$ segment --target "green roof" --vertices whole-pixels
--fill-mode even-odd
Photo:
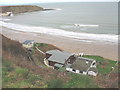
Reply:
[[[86,58],[77,58],[75,61],[70,67],[76,70],[84,71],[88,71],[87,70],[91,65],[93,61],[94,60],[90,60]]]
[[[63,52],[58,50],[51,50],[46,52],[48,54],[53,54],[47,59],[50,61],[56,62],[64,64],[67,59],[71,56],[73,55],[75,55],[64,51]]]

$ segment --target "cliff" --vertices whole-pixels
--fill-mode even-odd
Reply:
[[[29,5],[21,5],[17,6],[0,6],[0,11],[2,11],[2,13],[11,12],[14,14],[21,13],[29,12],[36,11],[41,11],[45,10],[41,7]]]

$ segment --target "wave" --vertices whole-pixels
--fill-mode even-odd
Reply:
[[[95,25],[85,24],[74,24],[74,26],[85,27],[99,27],[99,25]]]
[[[46,34],[55,35],[67,37],[79,40],[90,40],[105,41],[115,43],[119,42],[118,41],[118,35],[103,34],[96,34],[82,33],[78,33],[70,31],[60,30],[62,29],[56,29],[48,27],[44,27],[30,26],[21,25],[12,23],[8,23],[1,21],[0,20],[0,25],[8,28],[20,31],[29,32],[43,33]]]
[[[10,21],[12,19],[3,19],[1,16],[0,21]]]
[[[55,8],[55,10],[63,10],[60,8]]]

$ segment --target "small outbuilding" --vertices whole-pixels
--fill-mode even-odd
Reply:
[[[23,47],[24,47],[28,49],[32,48],[34,45],[35,41],[33,40],[27,40],[22,43]]]
[[[96,66],[96,60],[92,59],[85,58],[83,57],[77,56],[74,54],[68,52],[57,50],[52,50],[48,51],[44,54],[46,54],[46,58],[44,60],[44,64],[48,66],[49,67],[53,68],[54,69],[58,69],[62,67],[65,67],[67,71],[80,74],[87,75],[97,76],[98,72]]]

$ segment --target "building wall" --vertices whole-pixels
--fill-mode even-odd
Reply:
[[[47,54],[46,52],[46,59],[48,59],[51,55],[52,54]]]
[[[33,46],[33,44],[26,44],[28,45],[24,44],[23,43],[23,47],[28,48],[34,47]]]
[[[54,64],[57,62],[48,61],[50,66],[53,66],[54,68]]]
[[[98,76],[96,75],[98,74],[92,71],[88,71],[88,75]]]
[[[70,63],[68,64],[72,64],[76,59],[74,55],[70,56],[66,61],[65,64]]]
[[[44,64],[47,66],[54,69],[54,67],[50,66],[49,65],[49,63],[47,59],[45,57],[44,62]]]
[[[48,61],[49,66],[55,67],[53,66],[57,63],[58,64],[60,64],[64,66],[64,64],[56,62],[50,61]]]

